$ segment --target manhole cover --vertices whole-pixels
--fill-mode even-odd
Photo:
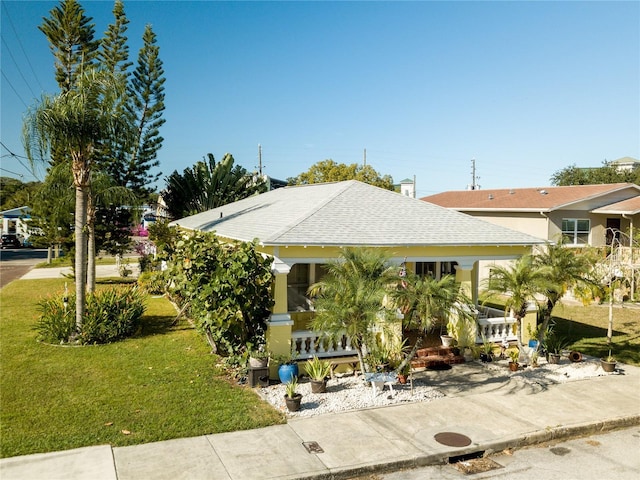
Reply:
[[[303,446],[307,449],[308,453],[324,453],[324,450],[320,447],[318,443],[314,441],[310,441],[312,442],[303,442]]]
[[[442,432],[435,435],[434,437],[436,441],[444,445],[455,447],[462,447],[467,446],[471,444],[471,439],[465,435],[453,432]]]

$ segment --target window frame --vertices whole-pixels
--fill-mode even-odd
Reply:
[[[591,231],[591,220],[587,218],[562,218],[561,227],[561,233],[562,237],[568,239],[569,243],[566,245],[579,246],[589,245],[589,239]],[[573,222],[573,230],[565,229],[565,223]],[[586,230],[578,228],[581,222],[586,222],[587,226]],[[581,239],[585,241],[580,242]]]

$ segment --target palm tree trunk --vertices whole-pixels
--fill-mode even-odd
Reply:
[[[96,280],[95,247],[95,225],[91,222],[88,226],[88,235],[87,262],[87,292],[92,294],[95,290]]]
[[[87,261],[87,292],[92,293],[95,291],[96,278],[95,251],[95,215],[96,217],[95,207],[91,193],[87,197],[87,231],[88,239],[87,246],[88,244]]]
[[[82,185],[76,185],[75,214],[75,248],[76,252],[75,261],[76,301],[76,329],[79,333],[82,328],[86,304],[87,250],[86,234],[85,227],[86,227],[87,187]]]

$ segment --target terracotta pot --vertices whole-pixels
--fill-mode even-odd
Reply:
[[[398,382],[401,384],[405,384],[407,383],[408,377],[406,374],[398,374],[397,379],[398,377]]]
[[[510,362],[509,365],[509,369],[514,372],[518,370],[519,366],[519,364],[515,362]]]
[[[581,362],[583,358],[581,353],[577,351],[571,351],[569,355],[569,360],[574,363]]]

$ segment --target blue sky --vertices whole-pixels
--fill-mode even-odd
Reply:
[[[465,188],[471,181],[471,159],[476,158],[476,172],[482,189],[547,186],[553,173],[572,164],[595,167],[623,156],[640,157],[640,2],[298,2],[125,1],[131,59],[135,62],[144,26],[149,22],[157,35],[166,76],[166,123],[161,132],[166,141],[158,156],[163,177],[192,165],[210,151],[219,159],[228,151],[245,169],[256,169],[260,143],[265,173],[282,180],[307,170],[313,163],[329,158],[342,163],[362,163],[365,148],[367,163],[383,174],[391,174],[396,182],[416,175],[418,196]],[[57,93],[51,52],[38,26],[58,2],[2,1],[1,111],[2,175],[22,174],[25,181],[34,179],[22,164],[27,162],[8,154],[24,155],[20,136],[23,112],[44,92]],[[113,2],[80,1],[96,25],[96,36],[101,37],[112,19]]]

